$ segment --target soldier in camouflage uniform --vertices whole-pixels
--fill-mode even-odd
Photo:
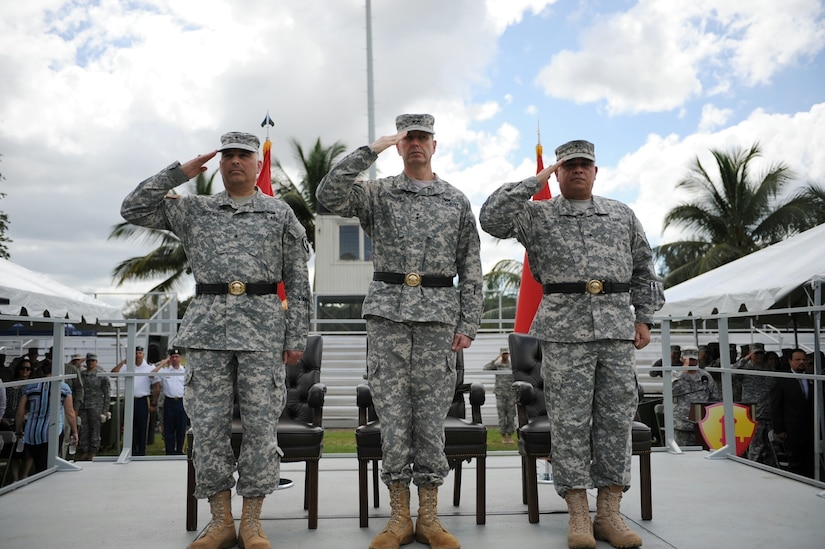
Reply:
[[[755,413],[753,418],[757,423],[756,429],[748,448],[748,459],[765,464],[775,465],[772,454],[768,446],[767,434],[771,427],[770,393],[775,381],[773,377],[750,375],[742,375],[734,378],[740,378],[741,388],[741,402],[753,406]],[[734,364],[733,368],[739,370],[774,371],[774,367],[765,360],[765,354],[764,343],[754,343],[750,348],[750,352]]]
[[[512,436],[515,430],[515,419],[516,411],[513,384],[512,365],[509,358],[509,348],[502,347],[497,357],[483,366],[483,370],[495,370],[495,386],[494,393],[496,397],[498,425],[503,444],[513,444]]]
[[[436,149],[432,115],[407,114],[396,117],[397,134],[386,136],[349,154],[331,170],[318,187],[317,197],[330,211],[345,217],[359,217],[361,226],[372,240],[375,273],[362,308],[368,335],[368,381],[372,389],[376,411],[382,423],[383,481],[389,486],[392,514],[386,528],[371,541],[371,549],[396,548],[415,539],[436,549],[459,548],[458,540],[443,528],[437,516],[437,491],[449,469],[444,450],[443,424],[455,390],[455,352],[470,346],[479,325],[482,306],[482,284],[479,235],[468,198],[432,171],[431,158]],[[400,175],[369,181],[356,179],[375,162],[379,154],[393,145],[404,161],[404,170]],[[414,533],[409,508],[411,480],[418,488],[420,507]],[[458,288],[452,281],[458,274]]]
[[[189,548],[233,547],[237,540],[231,509],[231,488],[235,485],[234,472],[238,472],[237,493],[243,497],[243,510],[237,542],[248,549],[270,548],[259,521],[264,497],[278,486],[280,458],[276,435],[277,422],[285,404],[284,364],[299,361],[305,348],[309,320],[308,243],[305,230],[285,202],[262,194],[255,185],[262,164],[258,157],[259,139],[252,134],[233,132],[222,135],[220,148],[182,164],[177,162],[142,182],[123,202],[121,215],[135,225],[170,230],[180,238],[197,283],[195,299],[187,309],[174,344],[188,349],[188,366],[185,377],[184,403],[194,434],[193,456],[196,473],[195,497],[209,499],[213,520]],[[182,196],[168,192],[206,170],[205,163],[218,154],[225,191],[212,196]],[[245,433],[237,463],[230,442],[233,402],[237,393]],[[275,288],[283,280],[289,300],[288,310],[284,310]]]
[[[101,416],[109,412],[110,386],[108,378],[104,376],[98,376],[98,362],[97,355],[93,353],[86,353],[86,368],[80,371],[81,378],[84,389],[82,403],[78,411],[78,423],[80,427],[80,435],[77,447],[76,460],[90,460],[94,458],[100,447],[101,437]]]
[[[684,369],[673,373],[672,392],[675,442],[680,446],[696,445],[695,421],[690,420],[690,406],[696,402],[719,402],[722,397],[720,390],[710,374],[698,367],[698,350],[694,348],[684,348],[682,352],[682,361]]]
[[[594,146],[586,141],[571,141],[557,148],[555,164],[520,182],[503,184],[482,206],[480,220],[482,229],[498,238],[516,238],[526,247],[533,276],[543,285],[544,295],[530,330],[540,341],[543,355],[542,372],[553,443],[554,482],[558,492],[567,502],[570,518],[568,537],[570,547],[595,547],[595,538],[607,540],[616,547],[640,546],[641,538],[627,527],[619,512],[621,496],[631,481],[631,430],[638,399],[634,351],[649,344],[652,314],[664,304],[663,289],[653,269],[652,253],[643,230],[632,210],[622,203],[591,194],[596,174]],[[562,194],[546,201],[530,201],[555,172]],[[591,524],[585,489],[598,487],[597,515]]]

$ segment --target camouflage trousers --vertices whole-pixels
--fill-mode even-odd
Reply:
[[[77,451],[82,454],[89,453],[96,453],[100,450],[101,436],[101,410],[96,408],[83,408],[77,411],[79,436],[77,447]]]
[[[776,466],[771,450],[768,446],[769,442],[767,436],[771,427],[769,418],[758,418],[756,428],[748,448],[747,457],[749,460],[768,465]]]
[[[237,493],[245,497],[263,496],[274,492],[279,480],[281,452],[277,444],[277,423],[286,401],[285,376],[281,348],[268,352],[220,351],[189,348],[185,377],[184,406],[191,423],[193,434],[193,458],[196,475],[195,498],[205,498],[236,486],[234,472],[238,472]],[[231,446],[231,428],[236,387],[243,426],[243,437],[237,461]]]
[[[681,447],[692,446],[696,446],[697,444],[695,429],[674,429],[674,440],[677,445]]]
[[[638,402],[634,348],[631,341],[611,340],[600,340],[581,343],[566,343],[542,341],[542,373],[548,415],[551,427],[553,474],[556,491],[563,497],[568,489],[585,489],[615,485],[629,487],[631,480],[631,430]]]
[[[382,443],[382,480],[386,485],[397,481],[419,485],[441,485],[450,468],[444,452],[444,420],[453,398],[456,383],[455,354],[451,349],[454,332],[453,326],[441,323],[400,323],[369,315],[367,321],[368,352],[367,356],[368,378],[377,415],[381,421]]]
[[[501,435],[511,435],[515,432],[516,418],[515,393],[512,387],[512,376],[506,376],[510,382],[509,386],[500,387],[497,383],[494,393],[496,397],[496,403],[498,422],[498,427]]]

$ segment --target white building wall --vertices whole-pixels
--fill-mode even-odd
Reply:
[[[347,260],[338,260],[339,240],[338,226],[343,225],[358,226],[358,219],[343,218],[335,215],[324,214],[316,216],[315,253],[315,292],[316,296],[331,295],[365,295],[372,277],[373,267],[372,261]]]

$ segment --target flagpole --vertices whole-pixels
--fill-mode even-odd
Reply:
[[[528,333],[544,293],[541,286],[534,278],[530,268],[528,255],[525,250],[523,265],[522,276],[517,299],[514,326],[514,333]],[[544,169],[543,160],[543,149],[540,138],[540,124],[537,119],[537,138],[536,151],[537,173]],[[548,182],[534,194],[533,201],[546,200],[551,198]]]
[[[269,135],[269,128],[276,126],[267,109],[266,115],[260,126],[266,128],[266,136],[262,152],[262,168],[256,183],[263,193],[270,196],[274,196],[271,180],[271,141]],[[277,293],[282,302],[282,308],[287,309],[288,304],[284,284],[283,282],[279,282],[277,286]]]
[[[258,175],[256,183],[263,193],[273,197],[273,191],[271,181],[271,142],[269,136],[269,128],[275,125],[267,109],[266,115],[260,126],[266,128],[266,138],[262,148],[262,166],[261,171]]]

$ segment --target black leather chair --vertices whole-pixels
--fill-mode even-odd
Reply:
[[[283,452],[281,463],[306,462],[304,498],[304,509],[308,511],[308,529],[316,529],[318,521],[319,460],[322,456],[324,432],[322,424],[322,414],[326,390],[326,386],[320,382],[323,347],[323,341],[320,335],[310,335],[302,359],[296,364],[286,366],[285,382],[287,391],[286,405],[277,425],[278,444]],[[197,530],[197,500],[194,496],[195,472],[192,457],[192,446],[193,436],[191,430],[187,434],[187,454],[188,468],[186,526],[189,531]],[[239,454],[243,433],[239,409],[236,402],[232,430],[231,442],[236,458]]]
[[[452,404],[445,420],[445,453],[455,476],[454,481],[453,506],[459,506],[462,476],[462,462],[476,458],[476,524],[486,524],[486,467],[487,431],[481,419],[481,408],[485,400],[484,386],[480,383],[464,384],[463,352],[458,352],[456,359],[456,390]],[[382,459],[381,442],[381,426],[373,405],[371,392],[368,385],[362,384],[357,387],[357,404],[359,412],[359,425],[355,431],[359,473],[359,518],[361,527],[367,527],[369,522],[368,507],[368,464],[372,461],[373,502],[376,509],[379,505],[379,481],[378,461]],[[469,393],[471,409],[471,419],[466,419],[465,393]]]
[[[518,427],[518,447],[522,463],[522,485],[523,503],[528,504],[528,518],[530,523],[539,523],[536,459],[551,458],[550,424],[547,416],[544,394],[544,384],[541,374],[542,351],[539,341],[535,338],[526,334],[512,333],[509,337],[509,346],[517,399]],[[637,420],[633,422],[632,435],[632,453],[640,458],[641,515],[643,520],[652,520],[651,474],[650,457],[652,443],[651,430],[647,425]],[[639,385],[641,403],[642,390]]]

